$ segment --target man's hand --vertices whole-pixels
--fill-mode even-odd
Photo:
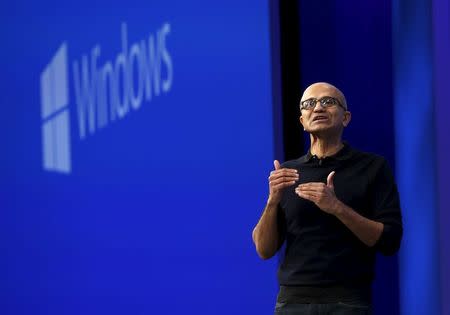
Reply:
[[[327,184],[320,182],[314,182],[301,184],[294,190],[298,195],[303,198],[309,200],[313,202],[322,210],[327,213],[335,215],[337,214],[339,207],[341,202],[337,198],[334,191],[334,186],[333,182],[335,174],[335,171],[332,171],[327,178]]]
[[[275,170],[270,173],[269,180],[269,185],[270,193],[268,203],[273,204],[278,204],[281,199],[283,190],[287,187],[294,185],[297,180],[299,179],[299,175],[297,169],[281,168],[279,161],[275,159],[274,164]]]

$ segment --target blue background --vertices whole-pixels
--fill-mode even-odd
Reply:
[[[257,257],[251,238],[251,232],[263,208],[267,194],[267,177],[273,161],[269,7],[265,1],[229,1],[220,3],[200,1],[77,1],[72,3],[19,1],[1,6],[2,42],[8,45],[1,50],[2,112],[1,134],[7,136],[2,148],[0,184],[2,188],[1,227],[2,269],[0,314],[194,314],[269,313],[273,307],[276,290],[275,261],[264,263]],[[120,29],[122,21],[128,25],[128,45],[154,34],[166,21],[172,28],[165,41],[173,63],[173,83],[170,91],[142,104],[141,108],[114,122],[83,140],[79,139],[72,66],[97,43],[101,45],[100,66],[121,52]],[[40,101],[40,75],[63,41],[68,45],[70,102],[72,143],[72,174],[64,175],[42,171]]]

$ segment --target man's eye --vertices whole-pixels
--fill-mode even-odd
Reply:
[[[327,99],[323,99],[322,102],[323,104],[328,105],[333,105],[335,104],[335,100],[331,98],[325,98]]]
[[[309,100],[305,102],[305,104],[307,107],[311,107],[314,102],[311,100]]]

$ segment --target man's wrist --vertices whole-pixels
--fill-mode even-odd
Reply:
[[[337,200],[333,208],[334,208],[332,213],[337,217],[342,216],[347,210],[347,206],[339,200]]]
[[[276,208],[278,206],[279,202],[279,201],[274,199],[273,197],[269,196],[267,202],[266,206],[269,208]]]

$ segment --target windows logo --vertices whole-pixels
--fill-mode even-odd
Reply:
[[[68,103],[69,96],[68,89],[67,49],[67,44],[63,43],[59,48],[48,65],[43,71],[40,78],[41,102],[42,138],[42,166],[44,170],[49,171],[68,174],[71,173],[71,158],[70,135],[70,119]]]

